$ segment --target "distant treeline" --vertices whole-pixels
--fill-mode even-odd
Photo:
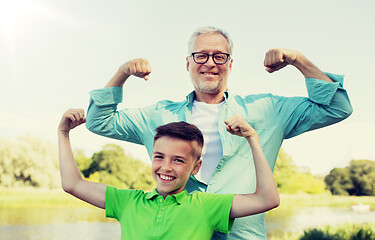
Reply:
[[[60,178],[58,162],[58,150],[57,146],[47,141],[31,136],[23,136],[14,141],[7,138],[0,138],[0,187],[15,187],[26,186],[52,188],[60,188]],[[290,156],[281,149],[279,153],[274,172],[275,181],[280,192],[290,194],[300,193],[315,194],[323,193],[328,190],[337,195],[375,195],[375,161],[365,160],[353,160],[347,168],[335,168],[324,178],[314,176],[310,173],[299,169],[293,162]],[[114,144],[108,144],[90,157],[86,157],[82,151],[75,149],[74,154],[79,168],[86,179],[107,184],[121,188],[152,190],[155,186],[149,165],[126,154],[123,148]]]
[[[60,188],[61,184],[60,177],[58,159],[58,150],[57,146],[47,141],[31,136],[23,136],[14,141],[4,137],[0,138],[0,186],[5,187],[23,187],[27,186],[49,188]],[[119,188],[140,189],[149,190],[154,188],[154,184],[150,172],[150,166],[143,162],[125,154],[125,151],[119,146],[112,144],[104,146],[102,150],[93,154],[92,158],[88,158],[79,150],[74,151],[75,158],[83,176],[87,179],[115,186]]]

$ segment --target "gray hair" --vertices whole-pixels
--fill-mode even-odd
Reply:
[[[220,34],[221,35],[226,39],[228,43],[228,47],[229,53],[230,54],[232,55],[233,43],[228,33],[227,33],[223,30],[215,27],[209,26],[207,27],[202,27],[197,29],[191,36],[188,43],[188,53],[189,55],[192,51],[195,40],[199,35],[214,33]]]

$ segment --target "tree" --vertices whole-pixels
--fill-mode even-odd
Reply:
[[[329,190],[335,195],[354,195],[359,196],[364,195],[371,196],[375,196],[375,161],[365,160],[352,160],[348,167],[342,168],[335,168],[325,177],[325,181]]]
[[[24,186],[55,188],[60,185],[60,181],[58,163],[58,151],[56,146],[47,141],[31,136],[19,137],[15,142],[5,137],[0,139],[0,185],[5,187]]]
[[[278,155],[275,167],[273,174],[276,184],[279,189],[279,190],[284,188],[289,182],[290,181],[290,177],[296,174],[297,172],[297,168],[294,164],[290,156],[286,154],[284,150],[281,148],[278,154]]]
[[[352,183],[354,186],[354,191],[352,195],[360,196],[363,195],[371,196],[375,196],[375,161],[365,160],[352,160],[348,168],[351,176]]]
[[[84,176],[89,180],[96,181],[121,188],[132,189],[141,189],[148,190],[153,189],[155,185],[151,175],[151,171],[150,166],[125,154],[124,150],[120,146],[113,144],[106,144],[102,150],[93,154],[91,163],[87,169],[81,169]]]
[[[351,179],[349,169],[347,168],[335,168],[330,171],[330,172],[325,178],[325,182],[328,190],[334,195],[351,195],[351,194],[354,190],[354,186]]]
[[[282,148],[280,150],[273,175],[278,189],[282,193],[287,193],[292,194],[301,192],[303,193],[314,194],[323,193],[325,190],[325,186],[324,181],[306,172],[300,172],[294,163],[289,155],[288,156]]]

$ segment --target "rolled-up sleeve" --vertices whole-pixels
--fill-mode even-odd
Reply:
[[[110,88],[97,89],[90,92],[90,100],[86,118],[86,128],[90,131],[99,135],[107,137],[126,141],[139,144],[143,144],[142,131],[145,127],[145,121],[147,112],[140,108],[130,109],[125,109],[117,112],[117,105],[122,102],[123,87],[112,87]]]
[[[290,138],[298,135],[304,132],[324,127],[338,122],[343,120],[351,115],[353,111],[347,92],[343,87],[343,76],[329,73],[325,74],[334,81],[330,82],[311,78],[306,78],[306,85],[309,98],[297,97],[286,98],[284,97],[277,97],[275,102],[279,113],[279,121],[284,127],[284,138]]]

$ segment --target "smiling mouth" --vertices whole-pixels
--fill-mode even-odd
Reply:
[[[201,72],[201,74],[209,76],[214,76],[218,75],[218,73],[206,72]]]
[[[175,179],[176,177],[169,176],[161,174],[158,174],[159,178],[162,180],[167,181],[171,181]]]

